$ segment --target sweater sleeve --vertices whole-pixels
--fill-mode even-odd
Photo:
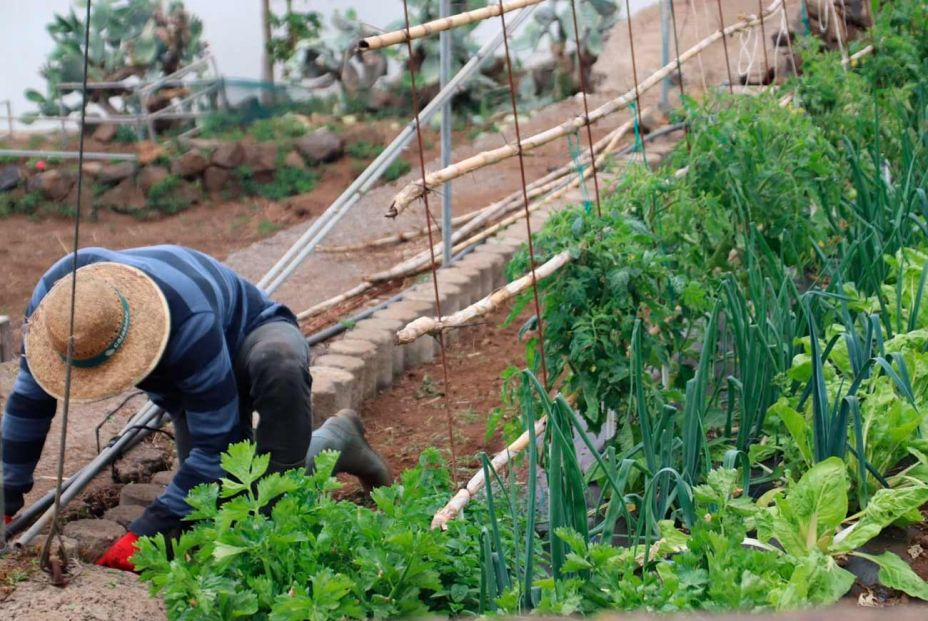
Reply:
[[[42,452],[49,429],[56,410],[57,402],[40,387],[30,373],[26,359],[22,355],[18,376],[6,405],[2,421],[2,439],[4,507],[4,515],[13,515],[24,505],[23,498],[32,488],[34,483],[33,474]]]
[[[176,328],[165,356],[166,371],[172,374],[179,392],[192,446],[189,454],[164,493],[136,520],[130,525],[130,530],[139,535],[150,535],[171,530],[181,525],[183,517],[191,511],[186,499],[188,492],[198,484],[217,481],[223,474],[220,462],[220,455],[230,443],[238,439],[239,399],[232,361],[221,326],[214,313],[196,313]]]

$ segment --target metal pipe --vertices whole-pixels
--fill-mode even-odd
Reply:
[[[415,135],[415,123],[411,120],[396,138],[383,151],[299,238],[257,284],[269,294],[276,290],[306,258],[322,240],[335,223],[377,182],[386,168]],[[420,119],[424,122],[431,118],[444,102],[455,94],[503,42],[502,33],[498,33],[481,48],[458,72],[447,85],[420,113]],[[511,28],[513,32],[532,14],[538,5],[532,5],[521,10],[512,21]]]
[[[67,490],[63,488],[59,505],[64,506],[83,490],[90,481],[105,467],[127,449],[142,430],[136,427],[147,426],[155,420],[161,413],[160,409],[150,403],[150,407],[143,405],[143,411],[147,412],[147,416],[139,417],[138,423],[134,427],[128,427],[123,433],[118,436],[117,440],[107,447],[88,464],[68,480]],[[50,507],[13,543],[17,547],[25,547],[47,524],[53,516],[55,507]],[[25,514],[19,517],[25,524]],[[14,525],[11,521],[10,530]]]
[[[80,154],[76,151],[57,151],[18,149],[0,149],[0,157],[42,157],[64,159],[77,159]],[[100,152],[84,153],[84,158],[90,160],[113,161],[137,161],[137,156],[133,154],[107,153]]]
[[[451,263],[452,205],[452,191],[451,182],[443,184],[442,206],[443,267],[448,267]],[[452,112],[451,97],[442,105],[441,120],[441,167],[445,168],[451,164],[452,156]],[[440,33],[440,88],[444,90],[450,77],[452,33],[445,30]],[[450,13],[450,0],[440,0],[440,16],[445,19]]]
[[[10,138],[13,138],[14,131],[13,128],[13,116],[11,103],[9,99],[2,101],[5,105],[7,112],[8,133]]]

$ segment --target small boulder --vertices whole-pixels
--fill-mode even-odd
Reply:
[[[120,505],[134,505],[144,507],[148,506],[158,498],[164,490],[163,486],[155,484],[135,483],[131,483],[124,486],[120,492]]]
[[[139,141],[135,146],[138,164],[142,167],[152,163],[159,158],[165,155],[164,147],[151,141]]]
[[[205,157],[197,150],[193,150],[185,153],[178,159],[173,162],[171,171],[175,174],[185,178],[191,178],[200,175],[207,167],[209,163]]]
[[[97,181],[104,184],[114,184],[122,181],[134,175],[135,171],[135,165],[131,162],[116,162],[118,163],[107,164],[102,167],[97,177]]]
[[[44,197],[51,200],[61,200],[67,197],[71,189],[75,183],[75,175],[56,169],[40,173],[29,179],[28,186],[29,190],[41,192]]]
[[[137,183],[142,192],[147,195],[153,186],[167,178],[169,174],[168,170],[162,166],[150,165],[141,169],[137,176]]]
[[[87,161],[83,163],[83,168],[84,174],[90,177],[94,178],[98,177],[103,168],[103,163],[98,161]]]
[[[323,129],[315,132],[300,139],[297,143],[297,148],[304,158],[310,163],[325,162],[330,162],[336,160],[342,156],[344,151],[344,142],[338,135],[331,131]]]
[[[231,178],[231,174],[229,170],[216,166],[211,166],[206,169],[203,182],[204,190],[209,193],[216,193],[221,191],[226,188]]]
[[[235,142],[233,143],[226,143],[219,146],[212,154],[210,161],[212,165],[227,169],[235,169],[243,163],[245,155],[244,149],[240,143]]]
[[[286,167],[293,168],[302,169],[306,168],[305,162],[301,156],[295,151],[288,152],[283,161],[283,165]]]
[[[170,484],[176,474],[176,470],[164,470],[154,474],[151,479],[151,483],[157,485],[166,486]]]
[[[131,451],[115,465],[114,473],[117,480],[124,483],[135,482],[146,479],[153,473],[163,469],[168,465],[163,452],[151,446],[139,446]]]
[[[257,174],[269,172],[273,172],[276,168],[278,148],[276,144],[270,143],[253,143],[244,148],[244,165],[248,167],[253,173]]]
[[[92,133],[92,138],[98,142],[107,143],[111,142],[115,137],[117,133],[117,127],[112,124],[102,124],[97,126],[96,130]]]
[[[130,178],[126,178],[115,187],[105,192],[98,197],[95,204],[100,207],[108,208],[120,213],[134,213],[145,209],[146,205],[145,197],[142,191]]]
[[[10,165],[0,168],[0,192],[7,191],[16,187],[20,182],[22,178],[22,174],[18,165]]]
[[[123,526],[113,521],[104,519],[81,519],[67,523],[63,529],[63,534],[77,541],[77,548],[79,556],[87,562],[93,562],[100,558],[115,541],[125,534],[126,530]]]
[[[145,507],[134,505],[119,505],[110,509],[105,512],[103,518],[110,521],[114,522],[127,529],[131,523],[141,516],[145,512]]]
[[[373,145],[382,145],[385,141],[384,135],[374,126],[366,124],[361,124],[348,128],[344,133],[344,140],[346,144],[361,143],[361,142]]]

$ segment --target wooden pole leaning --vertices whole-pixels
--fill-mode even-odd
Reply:
[[[358,42],[358,50],[362,52],[384,48],[440,33],[458,27],[481,21],[532,5],[538,4],[544,0],[514,0],[505,4],[488,6],[470,11],[435,20],[411,27],[365,38]]]
[[[717,41],[738,31],[756,26],[760,21],[770,16],[782,5],[784,0],[776,0],[759,16],[750,16],[713,33],[701,41],[627,92],[594,109],[587,117],[580,115],[561,124],[525,138],[521,143],[521,152],[528,152],[573,133],[588,123],[592,124],[623,109],[636,100],[636,96],[651,89],[676,70],[678,65],[693,59]],[[437,171],[428,174],[424,180],[407,184],[395,196],[386,214],[387,217],[395,217],[427,192],[450,180],[469,174],[479,169],[519,155],[519,148],[515,145],[506,145],[477,154]]]

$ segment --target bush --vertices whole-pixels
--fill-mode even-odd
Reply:
[[[182,180],[175,175],[169,175],[160,181],[152,185],[148,193],[146,204],[150,210],[164,214],[171,215],[184,211],[191,206],[191,200],[182,187]]]

